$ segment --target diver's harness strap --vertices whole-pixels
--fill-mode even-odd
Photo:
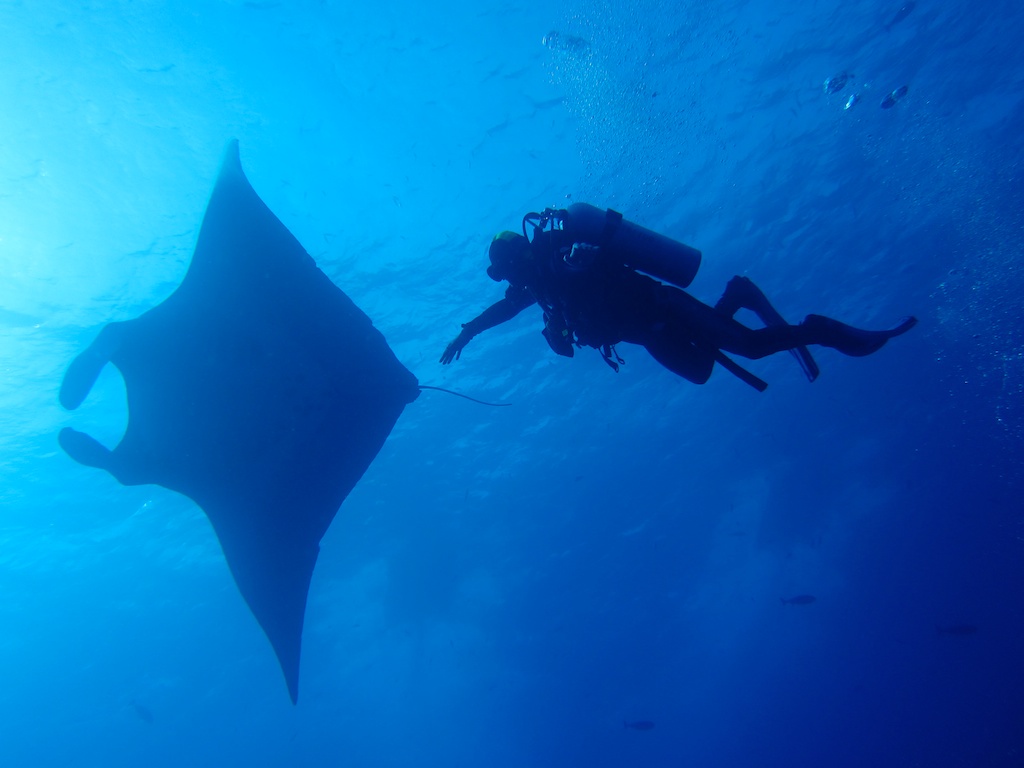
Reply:
[[[605,220],[601,236],[602,243],[610,243],[616,231],[624,218],[622,214],[609,208],[606,212]]]

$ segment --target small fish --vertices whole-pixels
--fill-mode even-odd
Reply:
[[[553,51],[564,53],[583,53],[589,50],[590,46],[588,42],[584,39],[576,36],[568,35],[562,35],[558,31],[552,30],[542,38],[541,44]]]
[[[885,25],[885,29],[888,30],[908,17],[915,8],[917,3],[912,1],[903,4],[892,19]]]
[[[939,634],[958,636],[962,636],[973,635],[978,631],[978,627],[972,624],[960,623],[954,623],[944,626],[937,625],[936,629]]]
[[[844,106],[844,110],[848,110],[855,106],[860,101],[860,97],[859,93],[853,93],[848,99]]]
[[[823,85],[824,92],[828,95],[834,94],[842,90],[850,79],[856,76],[854,74],[843,71],[826,79]]]
[[[888,109],[892,107],[906,95],[908,91],[908,86],[905,85],[898,88],[885,96],[880,105],[884,109]]]
[[[642,731],[647,731],[651,730],[655,727],[655,723],[653,721],[645,720],[639,720],[635,721],[623,721],[624,728]]]
[[[802,594],[789,598],[780,598],[783,605],[808,605],[813,603],[817,600],[815,596],[807,594]]]

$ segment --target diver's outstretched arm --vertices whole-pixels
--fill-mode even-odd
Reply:
[[[478,316],[469,322],[462,325],[462,329],[456,338],[448,344],[440,359],[440,364],[447,365],[460,358],[462,349],[478,334],[488,329],[510,320],[520,313],[530,303],[521,303],[506,297],[487,308]]]

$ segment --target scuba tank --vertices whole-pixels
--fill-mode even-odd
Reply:
[[[624,219],[622,214],[610,209],[603,210],[586,203],[575,203],[563,210],[547,209],[541,214],[530,213],[524,219],[524,235],[528,235],[525,224],[532,223],[536,232],[549,227],[562,229],[575,241],[597,245],[613,258],[631,269],[646,273],[655,278],[686,288],[693,280],[700,266],[702,253],[698,250]]]
[[[564,213],[563,227],[574,239],[598,245],[628,267],[685,288],[692,282],[700,266],[702,254],[696,249],[624,219],[622,214],[610,209],[603,210],[586,203],[574,203]]]

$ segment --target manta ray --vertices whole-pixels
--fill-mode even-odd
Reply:
[[[369,318],[316,265],[303,247],[253,190],[242,169],[237,141],[230,143],[203,220],[190,266],[180,286],[164,301],[133,320],[108,324],[67,369],[59,394],[61,405],[74,410],[85,398],[107,362],[123,374],[130,418],[122,441],[110,451],[89,435],[67,427],[59,433],[59,443],[69,456],[83,465],[104,469],[123,485],[156,484],[187,496],[203,510],[212,524],[237,587],[272,645],[285,678],[292,703],[297,702],[301,639],[307,594],[321,539],[339,508],[374,459],[405,407],[420,394],[417,379],[399,362]]]

